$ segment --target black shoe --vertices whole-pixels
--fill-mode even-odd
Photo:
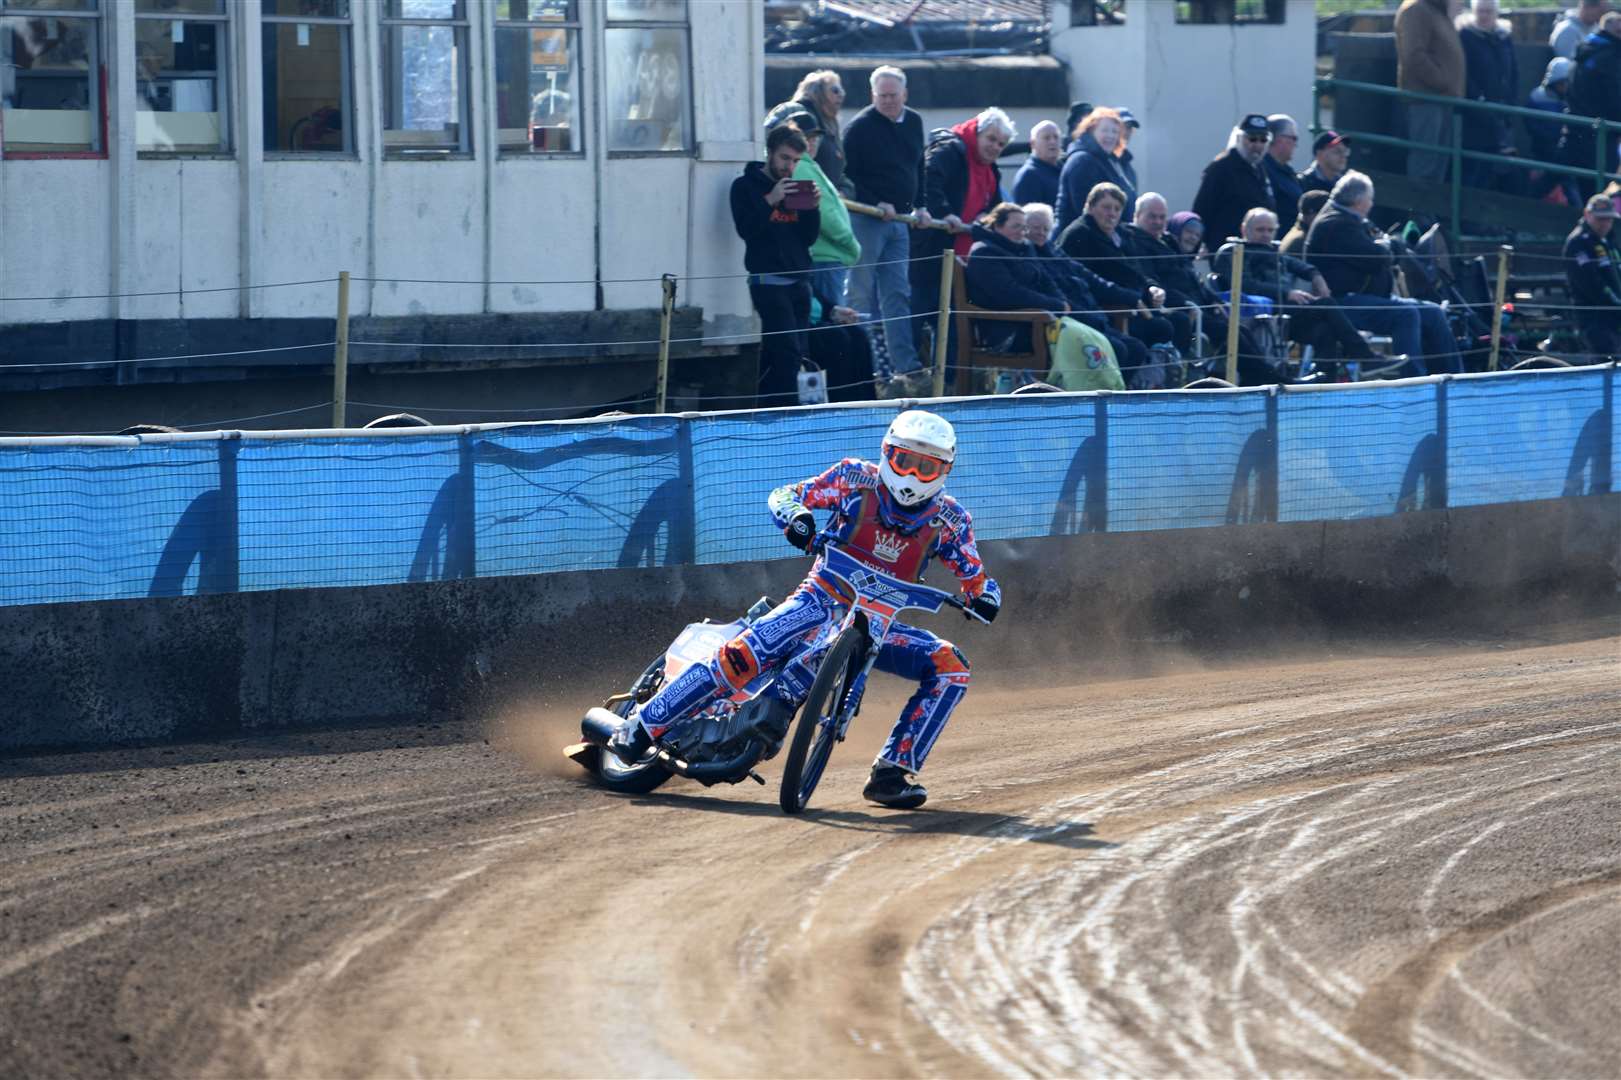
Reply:
[[[923,805],[927,798],[927,791],[915,778],[896,766],[885,764],[875,764],[862,796],[869,801],[894,809],[914,809]]]
[[[617,729],[607,741],[605,748],[608,752],[612,753],[627,765],[634,765],[644,757],[652,745],[652,740],[646,729],[639,720],[633,720]]]

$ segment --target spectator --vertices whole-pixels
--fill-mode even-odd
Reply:
[[[1368,176],[1352,170],[1337,183],[1327,208],[1315,218],[1307,237],[1306,260],[1319,270],[1334,298],[1355,327],[1390,336],[1396,352],[1407,357],[1406,373],[1422,375],[1440,371],[1459,372],[1463,367],[1444,311],[1436,304],[1394,296],[1394,256],[1389,241],[1367,220],[1374,203],[1374,188]]]
[[[846,304],[849,268],[860,260],[861,248],[855,240],[849,212],[832,182],[815,159],[823,134],[816,114],[801,110],[789,115],[786,122],[798,129],[805,138],[809,149],[794,171],[793,179],[812,181],[821,191],[819,235],[811,249],[812,271],[808,278],[813,295],[827,311]]]
[[[806,334],[810,360],[825,372],[829,402],[870,400],[874,399],[873,360],[870,339],[859,324],[860,314],[846,306],[825,306],[820,296],[813,294],[811,305],[811,332]]]
[[[1011,120],[1003,110],[994,107],[931,137],[925,152],[923,202],[931,216],[949,226],[951,236],[933,230],[914,238],[910,271],[913,313],[931,325],[943,299],[939,295],[940,253],[952,245],[959,257],[967,257],[974,242],[970,224],[1001,202],[996,163],[1004,147],[1017,134]]]
[[[1134,164],[1134,155],[1129,148],[1129,141],[1142,126],[1129,109],[1121,107],[1116,109],[1120,116],[1121,127],[1120,138],[1114,152],[1118,166],[1129,182],[1128,191],[1135,192],[1141,188]],[[1133,209],[1128,206],[1128,213]]]
[[[1065,133],[1063,150],[1066,155],[1080,135],[1080,126],[1085,119],[1093,110],[1094,106],[1088,102],[1076,102],[1071,104],[1065,122],[1064,129]]]
[[[1569,163],[1564,150],[1564,118],[1568,112],[1567,99],[1574,62],[1568,58],[1555,56],[1548,64],[1543,81],[1529,93],[1526,106],[1561,118],[1557,120],[1526,120],[1525,125],[1531,141],[1531,155],[1534,160],[1558,164]],[[1570,175],[1538,171],[1531,174],[1530,193],[1534,198],[1544,198],[1555,190],[1567,205],[1574,206],[1581,203],[1579,190]]]
[[[749,163],[731,186],[730,201],[735,228],[745,244],[745,265],[751,299],[760,318],[762,334],[759,395],[761,405],[793,404],[797,397],[797,376],[807,348],[805,332],[809,325],[811,289],[806,276],[811,267],[810,250],[820,232],[820,212],[816,209],[792,209],[784,205],[793,174],[809,146],[798,130],[785,123],[767,135],[767,161]]]
[[[1611,12],[1603,16],[1598,32],[1587,37],[1577,50],[1568,101],[1569,112],[1574,116],[1598,117],[1608,121],[1621,122],[1621,12]],[[1586,167],[1595,161],[1595,133],[1591,126],[1574,121],[1566,125],[1567,160]],[[1611,132],[1604,161],[1614,167],[1617,160],[1617,147],[1621,145],[1621,134]],[[1596,193],[1591,179],[1587,179],[1581,183],[1584,193]]]
[[[1465,64],[1463,48],[1449,14],[1449,0],[1403,0],[1394,21],[1398,61],[1398,89],[1456,98],[1465,92]],[[1449,145],[1449,106],[1430,102],[1412,102],[1407,105],[1408,138],[1414,142],[1435,146]],[[1407,159],[1409,176],[1422,182],[1440,183],[1446,179],[1448,154],[1430,150],[1410,150]]]
[[[1294,119],[1286,114],[1273,114],[1267,118],[1271,139],[1262,165],[1272,185],[1280,228],[1286,231],[1292,226],[1298,211],[1298,201],[1304,189],[1292,162],[1298,143],[1298,127]]]
[[[1279,224],[1271,212],[1256,208],[1243,220],[1244,237],[1243,296],[1261,296],[1273,305],[1273,311],[1290,316],[1290,339],[1314,346],[1322,360],[1369,360],[1375,355],[1342,310],[1332,302],[1327,282],[1313,265],[1280,251],[1273,242]],[[1219,288],[1231,291],[1231,268],[1236,242],[1228,242],[1216,254],[1212,268]],[[1296,280],[1308,282],[1310,291],[1296,287]]]
[[[1194,269],[1194,260],[1204,229],[1203,223],[1194,214],[1181,214],[1184,223],[1190,220],[1198,225],[1184,234],[1193,237],[1193,247],[1184,252],[1177,237],[1168,235],[1170,217],[1166,201],[1159,193],[1150,192],[1138,197],[1134,224],[1119,226],[1127,247],[1141,257],[1149,275],[1164,289],[1166,296],[1164,315],[1174,328],[1173,344],[1185,354],[1192,350],[1198,319],[1190,309],[1215,302]]]
[[[816,163],[841,195],[854,197],[854,190],[845,177],[846,168],[845,155],[839,135],[839,114],[845,98],[841,77],[832,70],[818,70],[805,75],[796,89],[793,99],[777,106],[767,115],[764,126],[767,131],[781,123],[792,113],[806,110],[816,116],[822,135],[819,147],[813,154]]]
[[[1031,154],[1015,175],[1012,187],[1013,200],[1020,203],[1037,202],[1052,205],[1057,200],[1061,156],[1061,133],[1056,123],[1045,120],[1036,124],[1030,131]]]
[[[1240,121],[1229,143],[1229,149],[1206,166],[1192,209],[1205,223],[1208,237],[1218,243],[1238,234],[1243,217],[1251,208],[1259,206],[1275,210],[1276,204],[1273,188],[1261,163],[1266,156],[1270,138],[1270,129],[1266,117],[1259,114],[1248,114]]]
[[[1087,198],[1082,213],[1059,235],[1058,248],[1062,253],[1080,261],[1090,270],[1131,293],[1135,298],[1127,333],[1148,346],[1170,345],[1176,332],[1164,315],[1166,293],[1153,276],[1151,267],[1128,247],[1119,228],[1126,204],[1126,193],[1115,184],[1102,183],[1095,186]]]
[[[1060,234],[1082,214],[1093,188],[1100,183],[1112,183],[1121,190],[1127,206],[1125,220],[1130,222],[1132,205],[1137,195],[1134,178],[1127,174],[1114,152],[1120,143],[1123,126],[1118,110],[1105,107],[1092,110],[1081,122],[1061,170],[1058,199],[1055,207]]]
[[[1288,232],[1280,244],[1280,252],[1300,258],[1304,255],[1306,236],[1311,224],[1330,200],[1329,192],[1324,190],[1308,190],[1301,197],[1298,207],[1298,214],[1295,224]]]
[[[970,301],[978,306],[997,311],[1042,310],[1053,316],[1069,312],[1070,304],[1052,278],[1044,271],[1027,241],[1027,219],[1022,207],[1004,201],[994,206],[980,221],[971,226],[972,244],[965,271],[965,286]],[[1003,351],[1028,352],[1032,345],[1029,325],[985,321],[975,327],[987,340],[1000,336],[999,346]]]
[[[1298,176],[1303,193],[1316,190],[1328,193],[1347,170],[1350,156],[1350,148],[1347,138],[1333,131],[1324,131],[1317,136],[1313,143],[1314,165]]]
[[[861,110],[844,129],[846,175],[854,187],[854,199],[874,206],[882,212],[882,219],[860,214],[852,219],[855,237],[862,251],[862,261],[851,268],[849,304],[864,315],[881,317],[885,343],[897,377],[893,390],[903,396],[907,391],[920,391],[929,375],[922,368],[913,342],[908,268],[911,251],[908,226],[894,217],[911,212],[923,226],[932,220],[927,209],[919,204],[923,183],[924,129],[920,115],[907,107],[906,75],[900,69],[885,65],[874,70],[870,77],[874,103]]]
[[[1579,47],[1586,38],[1598,30],[1602,18],[1609,10],[1608,0],[1578,0],[1577,7],[1570,9],[1556,22],[1549,41],[1556,57],[1574,58]]]
[[[1460,20],[1458,33],[1465,57],[1465,96],[1472,101],[1513,105],[1519,94],[1519,71],[1513,42],[1509,30],[1499,19],[1498,0],[1472,0],[1472,14]],[[1463,148],[1491,154],[1516,154],[1514,140],[1507,117],[1468,108],[1464,112],[1462,130]],[[1490,187],[1511,191],[1522,187],[1517,169],[1507,184],[1495,177],[1493,163],[1466,159],[1463,163],[1463,184],[1476,187]]]
[[[1614,201],[1606,194],[1597,194],[1588,200],[1582,220],[1568,237],[1563,250],[1570,296],[1573,304],[1590,310],[1579,310],[1575,313],[1587,347],[1597,360],[1621,354],[1621,254],[1611,236],[1618,211]]]
[[[1137,305],[1138,293],[1115,284],[1093,272],[1083,264],[1059,252],[1053,244],[1054,210],[1049,204],[1033,203],[1023,206],[1026,215],[1027,241],[1057,289],[1069,302],[1072,317],[1103,333],[1113,347],[1118,364],[1124,373],[1141,368],[1148,362],[1147,346],[1137,339],[1117,333],[1104,311],[1114,309],[1132,310]]]

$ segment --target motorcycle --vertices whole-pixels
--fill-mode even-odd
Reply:
[[[659,688],[693,664],[707,663],[720,647],[776,605],[764,596],[739,619],[722,625],[706,621],[688,625],[660,658],[653,660],[628,690],[587,711],[582,721],[582,740],[563,751],[605,787],[621,793],[646,794],[676,775],[710,786],[750,779],[766,784],[754,766],[777,755],[789,729],[775,730],[764,696],[780,675],[782,665],[763,671],[742,688],[674,721],[639,760],[628,764],[604,748],[610,738]],[[818,538],[825,571],[846,585],[854,598],[842,619],[819,632],[800,654],[817,673],[799,711],[780,781],[779,805],[789,815],[806,809],[837,742],[842,742],[861,706],[870,673],[889,630],[903,611],[937,612],[948,606],[979,622],[988,622],[956,595],[921,584],[903,581],[864,561],[830,539]]]

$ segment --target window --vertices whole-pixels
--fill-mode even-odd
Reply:
[[[103,94],[99,0],[0,0],[0,121],[3,125],[6,153],[91,153],[103,151]]]
[[[385,0],[383,20],[383,88],[385,107],[384,149],[399,156],[471,151],[467,85],[467,29],[464,0]]]
[[[608,150],[624,152],[685,152],[691,149],[689,35],[685,0],[607,0],[604,60],[608,95]]]
[[[1123,25],[1125,21],[1125,10],[1126,0],[1071,0],[1071,26],[1102,26]]]
[[[505,153],[570,153],[584,150],[580,120],[579,25],[576,0],[496,0],[494,37],[497,123],[500,149]]]
[[[266,153],[354,153],[352,130],[350,0],[263,0],[262,51],[263,140]]]
[[[223,153],[230,150],[226,57],[229,34],[224,0],[135,0],[135,51],[137,94],[136,141],[137,151]]]
[[[1285,21],[1286,0],[1176,0],[1176,19],[1178,23],[1231,25],[1244,23],[1281,24]]]

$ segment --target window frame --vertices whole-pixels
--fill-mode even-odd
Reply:
[[[586,27],[582,7],[586,0],[568,0],[571,16],[561,21],[505,18],[499,16],[499,0],[486,0],[491,14],[491,32],[487,54],[488,80],[493,103],[498,83],[498,39],[502,29],[556,29],[573,34],[574,51],[571,60],[575,67],[575,82],[580,99],[576,104],[575,113],[579,122],[574,147],[566,151],[537,151],[530,147],[520,151],[501,142],[499,106],[493,106],[490,122],[496,157],[508,160],[558,160],[581,159],[587,157],[588,99],[587,93],[588,73],[585,58]]]
[[[38,150],[16,151],[10,149],[3,130],[4,116],[0,114],[0,160],[109,160],[109,89],[106,59],[108,35],[113,13],[109,11],[104,0],[82,0],[83,6],[69,10],[32,8],[25,1],[0,0],[0,18],[49,18],[82,20],[94,23],[90,36],[90,53],[86,75],[90,102],[92,143],[89,150]]]
[[[211,150],[196,149],[174,150],[140,147],[137,133],[136,150],[138,159],[209,158],[235,158],[237,125],[232,122],[232,110],[236,103],[236,96],[232,91],[237,69],[232,57],[235,23],[230,0],[225,0],[215,13],[165,12],[142,12],[136,0],[135,22],[203,22],[215,25],[217,47],[219,51],[217,72],[214,76],[217,112],[220,117],[221,133],[220,144]],[[141,98],[137,81],[136,113],[147,111],[140,108]],[[139,43],[138,33],[129,47],[136,49]],[[139,57],[132,54],[131,59],[138,67]]]
[[[1179,25],[1230,26],[1275,26],[1284,25],[1287,17],[1287,0],[1177,0],[1174,9],[1174,22]],[[1218,3],[1231,3],[1233,10],[1229,18],[1217,18],[1210,7]],[[1247,3],[1259,4],[1260,14],[1241,15],[1239,9]],[[1210,16],[1203,18],[1190,17],[1202,12]],[[1184,19],[1184,10],[1191,16]]]
[[[695,126],[695,92],[691,24],[691,0],[682,0],[681,18],[662,18],[613,19],[609,17],[609,6],[605,1],[602,5],[601,65],[603,81],[609,77],[609,38],[614,30],[678,30],[684,37],[685,70],[684,75],[683,120],[684,146],[676,150],[630,150],[613,148],[610,133],[614,120],[604,115],[603,135],[606,158],[613,159],[657,158],[691,158],[697,156],[697,142]],[[603,105],[605,110],[611,98],[605,95]]]
[[[379,45],[378,85],[382,119],[378,132],[382,156],[389,161],[467,159],[474,156],[471,68],[473,64],[471,53],[472,24],[471,0],[451,0],[456,6],[457,16],[453,18],[394,17],[388,14],[393,0],[375,0],[380,7],[376,16]],[[390,75],[390,29],[407,26],[448,27],[452,29],[460,59],[457,65],[458,88],[457,145],[393,146],[389,144],[390,132],[402,130],[389,127],[392,89]]]
[[[352,160],[358,158],[358,145],[355,139],[355,101],[354,52],[355,0],[349,0],[348,16],[302,16],[275,14],[262,11],[259,30],[262,42],[263,28],[268,25],[300,24],[337,26],[340,31],[340,91],[343,116],[343,147],[338,150],[273,150],[261,148],[264,160],[273,161],[299,160],[312,161]],[[265,82],[265,68],[261,54],[259,97],[258,106],[262,113],[267,97]]]

